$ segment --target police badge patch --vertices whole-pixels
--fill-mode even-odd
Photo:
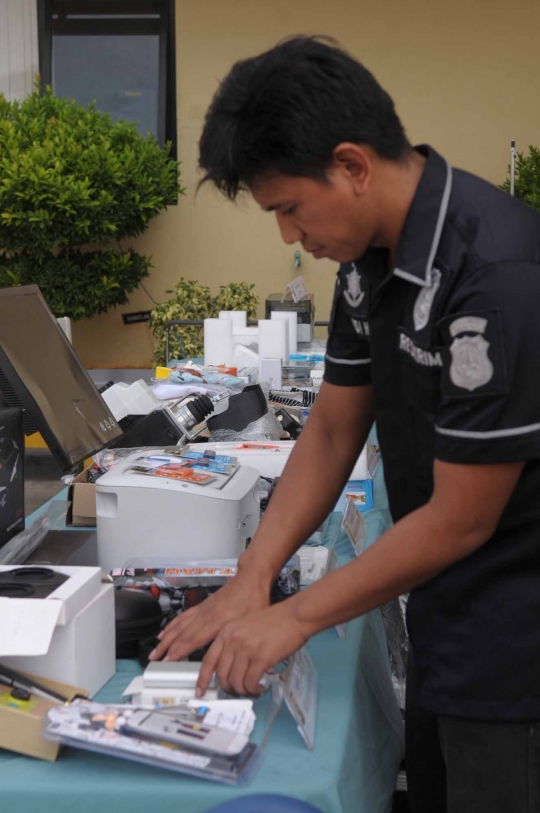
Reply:
[[[506,391],[504,355],[498,311],[491,311],[445,318],[439,324],[446,326],[448,337],[445,343],[449,357],[446,361],[443,377],[443,392],[447,395],[460,395],[477,394],[488,395],[501,394]]]
[[[352,270],[346,276],[347,284],[347,288],[344,292],[344,297],[348,304],[353,308],[357,308],[362,302],[365,295],[361,288],[361,277],[356,268],[355,263],[352,263]]]
[[[452,356],[452,364],[450,370],[450,377],[455,386],[472,391],[486,384],[492,379],[494,371],[493,365],[488,356],[489,343],[480,335],[472,336],[467,336],[455,339],[450,348]]]

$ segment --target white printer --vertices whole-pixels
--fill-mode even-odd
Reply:
[[[98,563],[105,571],[124,566],[129,559],[149,559],[192,560],[239,557],[257,529],[260,519],[259,473],[249,466],[239,466],[231,478],[220,488],[163,477],[155,477],[133,471],[141,455],[140,451],[131,455],[102,476],[96,483]]]

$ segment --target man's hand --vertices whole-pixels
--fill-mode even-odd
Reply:
[[[178,660],[214,640],[224,625],[236,618],[268,607],[271,585],[288,559],[321,524],[334,506],[366,440],[373,420],[373,396],[371,386],[353,387],[339,387],[324,382],[306,425],[297,442],[255,537],[239,561],[239,572],[231,581],[201,604],[179,615],[160,635],[160,642],[149,659]]]
[[[264,690],[259,682],[265,673],[285,658],[295,652],[306,643],[307,638],[294,615],[289,610],[287,600],[271,607],[231,621],[223,627],[203,660],[197,685],[197,696],[201,697],[206,690],[214,671],[222,689],[229,693],[241,695],[259,696]]]
[[[169,661],[181,660],[194,651],[214,640],[224,625],[238,617],[261,610],[269,605],[270,583],[251,573],[244,575],[241,570],[235,577],[199,605],[179,614],[159,635],[160,643],[150,655],[150,661],[163,659]]]

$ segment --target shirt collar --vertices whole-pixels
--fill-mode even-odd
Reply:
[[[428,159],[426,164],[401,233],[396,253],[393,274],[421,286],[431,286],[431,272],[447,213],[452,185],[452,170],[448,163],[437,152],[427,145],[422,145],[414,148]]]

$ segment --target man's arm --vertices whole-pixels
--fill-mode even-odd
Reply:
[[[224,627],[207,654],[199,677],[199,690],[204,690],[213,672],[217,672],[220,684],[224,689],[242,694],[255,694],[259,692],[258,682],[265,671],[296,650],[312,635],[324,629],[358,616],[421,584],[474,551],[491,537],[522,472],[523,462],[487,465],[460,465],[436,461],[434,468],[435,488],[430,502],[401,520],[361,556],[288,600],[243,619],[237,619]]]
[[[313,410],[298,440],[276,488],[265,514],[264,519],[252,542],[238,564],[243,569],[255,569],[265,577],[270,585],[288,559],[320,526],[334,507],[366,441],[374,419],[372,386],[342,387],[323,382]]]
[[[320,630],[362,614],[416,587],[476,550],[492,536],[502,513],[520,477],[524,464],[462,465],[434,461],[435,490],[430,501],[401,520],[350,566],[339,571],[341,579],[327,578],[304,593],[294,609],[295,615],[308,636]]]
[[[292,453],[259,528],[247,550],[239,560],[238,575],[199,606],[181,614],[169,624],[160,636],[160,643],[151,655],[151,659],[179,660],[214,639],[223,625],[233,618],[261,609],[268,605],[271,586],[283,565],[305,540],[319,528],[334,506],[367,439],[373,420],[372,386],[342,387],[324,382],[308,420]]]

